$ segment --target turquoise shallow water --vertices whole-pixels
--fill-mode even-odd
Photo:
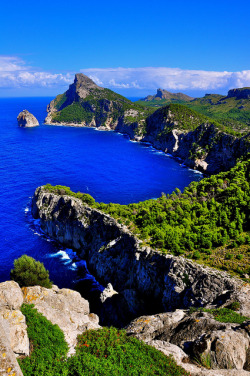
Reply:
[[[181,190],[192,181],[201,179],[201,175],[184,167],[177,161],[154,149],[149,146],[129,141],[127,137],[114,132],[98,131],[94,129],[52,126],[44,125],[43,121],[46,115],[46,106],[52,98],[13,98],[9,99],[0,99],[0,185],[1,189],[0,202],[0,282],[9,279],[9,274],[14,259],[25,253],[44,262],[50,273],[52,280],[61,287],[71,287],[79,276],[85,274],[84,263],[78,263],[73,254],[43,236],[39,230],[39,223],[32,220],[29,210],[30,200],[37,186],[49,183],[70,186],[72,190],[81,191],[91,194],[97,201],[122,203],[126,204],[160,196],[161,192],[170,193],[178,186]],[[22,129],[17,126],[16,118],[19,112],[26,108],[37,117],[41,125],[39,127]]]

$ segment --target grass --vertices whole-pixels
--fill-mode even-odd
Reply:
[[[242,315],[229,308],[217,308],[213,309],[201,308],[190,308],[189,312],[192,313],[198,311],[207,312],[211,314],[214,318],[216,321],[224,323],[232,323],[241,324],[247,320],[249,320],[250,318]],[[239,306],[236,303],[237,307]]]

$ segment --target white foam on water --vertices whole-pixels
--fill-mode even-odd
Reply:
[[[71,260],[67,252],[62,250],[61,249],[58,253],[57,251],[57,255],[60,255],[62,260]]]
[[[26,213],[30,211],[30,208],[28,207],[26,207],[24,211]]]

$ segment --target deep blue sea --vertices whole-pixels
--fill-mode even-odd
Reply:
[[[62,248],[57,244],[43,236],[39,230],[39,223],[32,220],[29,210],[31,198],[36,188],[46,183],[66,185],[73,190],[89,193],[98,201],[126,204],[160,196],[162,192],[170,193],[177,187],[182,189],[194,180],[200,180],[202,175],[182,166],[179,162],[149,146],[129,141],[128,137],[109,131],[97,131],[93,129],[43,125],[46,114],[46,107],[52,98],[12,98],[4,99],[0,98],[0,185],[1,189],[0,200],[0,282],[7,280],[15,258],[19,257],[25,253],[43,262],[50,273],[51,279],[61,287],[73,287],[75,282],[79,277],[79,264],[69,251]],[[19,112],[26,108],[36,116],[40,123],[40,127],[30,128],[19,128],[16,119]]]

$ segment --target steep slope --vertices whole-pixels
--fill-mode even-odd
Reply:
[[[127,124],[133,128],[137,127],[138,129],[143,128],[146,116],[153,111],[152,110],[136,105],[126,98],[108,89],[103,88],[97,85],[88,77],[81,73],[75,75],[74,83],[70,85],[68,90],[63,94],[58,95],[47,107],[48,115],[44,122],[48,124],[64,124],[97,127],[104,127],[108,129],[117,129]]]
[[[158,149],[162,150],[182,159],[186,165],[196,169],[196,168],[209,173],[217,173],[221,171],[226,171],[235,165],[238,158],[250,151],[250,146],[249,133],[243,136],[203,115],[184,106],[176,104],[171,104],[157,110],[147,118],[146,123],[147,125],[144,140],[151,143]]]
[[[158,88],[160,89],[157,89],[157,93],[154,95],[150,95],[145,98],[139,100],[139,101],[136,102],[140,104],[145,104],[142,102],[150,102],[150,105],[158,106],[165,105],[172,102],[175,103],[182,103],[184,102],[193,100],[194,98],[182,93],[172,93],[166,90],[162,89]]]
[[[232,278],[226,273],[203,267],[189,260],[171,255],[158,252],[148,247],[143,246],[136,236],[125,226],[120,224],[113,218],[102,211],[88,205],[78,196],[69,195],[62,189],[44,186],[37,189],[32,202],[32,215],[41,220],[41,228],[45,233],[65,246],[70,247],[77,251],[80,257],[87,261],[88,267],[101,282],[105,284],[111,282],[116,290],[121,293],[135,316],[141,311],[150,311],[171,310],[182,307],[197,306],[203,306],[220,301],[224,301],[235,294],[242,285],[240,281]]]

